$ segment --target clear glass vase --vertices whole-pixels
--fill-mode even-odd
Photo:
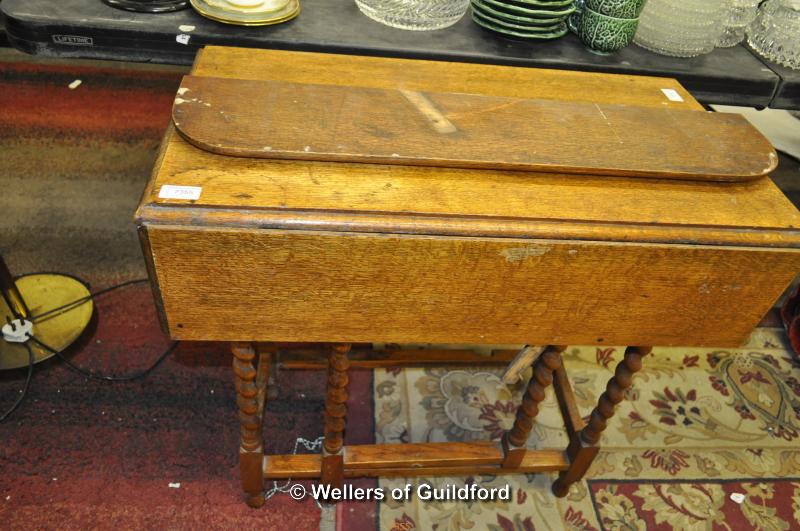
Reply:
[[[445,28],[454,24],[463,17],[469,5],[469,0],[355,0],[358,7],[367,17],[391,27],[409,30],[432,30]]]
[[[795,69],[800,69],[800,0],[769,0],[760,6],[757,17],[747,29],[747,41],[752,49],[770,61]]]

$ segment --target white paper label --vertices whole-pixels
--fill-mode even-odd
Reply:
[[[188,45],[190,40],[191,36],[186,34],[180,34],[176,36],[176,41],[181,44]]]
[[[190,186],[162,185],[159,192],[159,198],[164,199],[174,199],[197,200],[200,198],[202,191],[202,187]]]
[[[664,94],[670,101],[677,102],[684,102],[684,100],[676,90],[668,88],[663,88],[661,89]]]

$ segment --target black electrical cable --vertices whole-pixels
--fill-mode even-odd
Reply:
[[[29,358],[28,372],[23,390],[10,409],[0,416],[0,422],[4,421],[15,411],[25,398],[29,389],[32,378],[35,361],[34,353],[29,343],[32,341],[55,355],[60,359],[71,369],[90,379],[102,381],[118,382],[131,381],[145,377],[162,363],[175,349],[179,342],[175,341],[159,357],[151,366],[140,372],[121,376],[102,375],[86,369],[70,361],[61,352],[51,347],[32,335],[28,334],[29,341],[23,343],[28,352]],[[66,313],[99,296],[117,289],[135,284],[149,282],[147,278],[126,281],[94,292],[89,295],[44,312],[35,316],[31,316],[28,320],[32,322],[38,321],[45,317]]]
[[[78,299],[29,318],[30,321],[35,323],[42,318],[53,314],[66,312],[76,308],[85,303],[99,296],[117,289],[131,285],[141,283],[148,282],[149,279],[145,278],[141,278],[120,283],[97,291],[89,294],[89,295]]]
[[[84,368],[72,362],[59,351],[47,345],[32,335],[28,334],[29,339],[55,355],[60,359],[71,369],[90,379],[101,381],[109,381],[114,382],[131,381],[140,379],[146,376],[162,363],[174,350],[178,346],[178,341],[173,342],[159,357],[151,366],[140,372],[127,375],[117,376],[103,375]]]
[[[34,355],[29,343],[25,341],[24,345],[28,352],[29,362],[26,380],[24,387],[20,395],[10,408],[0,416],[0,422],[2,422],[12,414],[22,402],[26,396],[32,379],[34,364]]]

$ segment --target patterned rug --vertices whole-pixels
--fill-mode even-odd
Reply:
[[[380,529],[397,531],[482,529],[499,530],[564,529],[575,530],[614,529],[800,529],[800,364],[787,352],[782,329],[760,328],[741,349],[705,349],[655,348],[602,438],[603,449],[584,480],[573,486],[567,498],[557,499],[549,492],[554,475],[482,476],[464,479],[451,478],[417,479],[437,485],[475,483],[497,487],[509,484],[514,492],[511,501],[484,503],[427,502],[383,503],[380,512]],[[378,443],[496,440],[512,424],[523,387],[521,383],[510,389],[500,381],[501,370],[442,368],[432,369],[378,370],[375,375],[375,412]],[[622,348],[570,347],[564,356],[582,415],[589,414],[623,352]],[[567,440],[551,388],[528,445],[535,448],[564,448]],[[385,487],[401,486],[407,480],[381,480]]]

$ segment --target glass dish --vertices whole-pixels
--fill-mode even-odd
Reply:
[[[470,0],[355,0],[360,11],[368,17],[387,26],[409,30],[432,30],[445,28],[454,24],[466,13]]]
[[[752,23],[756,16],[758,9],[761,0],[727,0],[725,23],[725,30],[717,43],[717,47],[731,47],[738,44],[744,40],[747,26]]]
[[[750,47],[759,54],[769,60],[794,69],[800,69],[800,0],[768,0],[760,8],[756,18],[747,29],[747,41]]]
[[[637,45],[660,54],[681,57],[690,57],[712,52],[725,28],[723,21],[729,0],[649,0],[642,13],[639,26],[634,41]]]

